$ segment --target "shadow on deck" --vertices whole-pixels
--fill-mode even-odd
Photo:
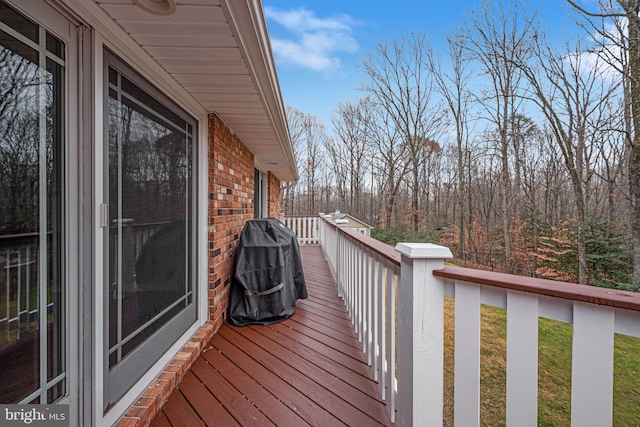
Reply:
[[[325,427],[338,425],[365,426],[391,424],[356,337],[343,302],[338,297],[335,283],[319,246],[302,246],[301,251],[309,298],[298,301],[295,315],[286,321],[268,326],[235,327],[225,323],[212,339],[153,421],[151,426],[232,426],[236,425],[251,426],[263,425],[294,426],[308,425]]]

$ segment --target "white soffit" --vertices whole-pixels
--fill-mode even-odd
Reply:
[[[120,27],[170,75],[210,112],[215,112],[240,138],[254,153],[256,162],[269,170],[282,180],[296,180],[298,176],[286,123],[285,114],[272,55],[261,2],[257,0],[177,0],[176,12],[168,16],[153,15],[134,5],[133,0],[94,0]]]

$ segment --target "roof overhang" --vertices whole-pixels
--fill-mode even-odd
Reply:
[[[218,115],[254,154],[256,163],[263,169],[271,172],[282,181],[299,179],[285,116],[285,111],[272,53],[262,3],[256,0],[177,0],[175,12],[167,16],[152,14],[135,5],[133,0],[93,0],[119,27],[207,111]]]

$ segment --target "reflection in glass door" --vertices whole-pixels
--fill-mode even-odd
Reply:
[[[195,320],[193,277],[193,236],[192,179],[194,120],[111,54],[106,54],[108,87],[106,107],[108,132],[106,144],[108,211],[108,275],[105,290],[107,321],[105,367],[108,371],[107,392],[110,402],[116,401],[162,354]]]
[[[63,260],[64,248],[63,212],[64,140],[64,86],[65,48],[64,43],[40,26],[0,1],[0,403],[51,403],[62,397],[66,391],[65,357]]]

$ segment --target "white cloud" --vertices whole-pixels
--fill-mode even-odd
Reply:
[[[357,24],[349,15],[339,15],[327,18],[318,18],[312,11],[302,8],[290,10],[281,10],[266,6],[265,11],[267,18],[285,28],[289,34],[288,38],[271,37],[271,41],[275,56],[284,64],[290,64],[317,71],[327,72],[341,68],[340,54],[347,53],[352,53],[358,50],[359,46],[352,34],[352,27]]]
[[[627,55],[621,47],[625,42],[621,39],[628,37],[628,28],[626,19],[622,18],[618,23],[618,27],[610,23],[605,26],[605,36],[601,33],[594,33],[586,39],[588,44],[592,46],[591,50],[581,53],[579,58],[575,58],[575,62],[580,68],[581,72],[585,74],[590,73],[602,79],[610,81],[614,81],[619,79],[623,65],[622,59]]]

